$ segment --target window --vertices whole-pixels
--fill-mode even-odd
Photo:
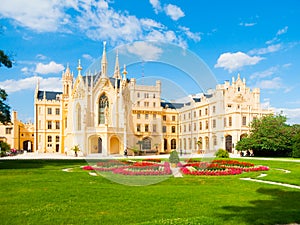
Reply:
[[[153,124],[152,127],[153,132],[156,132],[157,131],[156,124]]]
[[[166,115],[163,116],[163,121],[166,121]]]
[[[191,138],[188,138],[189,145],[189,149],[192,149],[192,142]]]
[[[196,118],[196,111],[194,111],[194,118]]]
[[[165,133],[166,133],[166,126],[163,126],[162,128],[162,132]]]
[[[142,149],[146,149],[144,150],[148,149],[151,149],[151,139],[149,138],[145,138],[142,143]]]
[[[171,142],[171,147],[172,151],[174,149],[176,149],[176,139],[172,139]]]
[[[242,125],[245,126],[247,125],[247,121],[246,116],[243,116],[242,119]]]
[[[172,121],[175,121],[176,120],[176,116],[172,116]]]
[[[240,92],[240,87],[238,87],[237,91]]]
[[[6,128],[6,134],[11,134],[12,128]]]
[[[153,119],[156,119],[156,114],[153,114]]]
[[[191,124],[189,124],[189,131],[191,131]]]
[[[99,113],[98,124],[105,124],[106,121],[105,120],[107,116],[108,112],[109,103],[108,99],[106,95],[102,95],[99,100]]]
[[[137,105],[139,108],[140,104],[140,101],[137,101]]]
[[[154,92],[153,97],[154,99],[156,97]]]
[[[226,118],[224,118],[224,127],[228,126],[227,125]]]
[[[206,107],[205,111],[205,115],[208,115],[208,109]]]
[[[149,119],[149,114],[145,114],[145,119]]]
[[[213,144],[214,146],[217,145],[217,137],[215,135],[211,138],[213,138]]]
[[[48,129],[52,129],[52,121],[47,121],[47,125]]]
[[[144,102],[144,107],[149,107],[149,102]]]
[[[49,116],[50,115],[52,114],[52,108],[47,108],[47,112]]]
[[[60,129],[60,122],[58,121],[55,122],[56,126],[56,129]]]
[[[175,133],[176,131],[176,130],[175,126],[172,126],[171,129],[172,133]]]
[[[60,115],[60,108],[56,108],[55,111],[56,115]]]
[[[149,98],[149,93],[144,93],[144,97],[147,98]]]
[[[56,142],[59,142],[60,141],[60,137],[58,136],[56,136]]]
[[[41,129],[41,119],[40,121],[39,119],[38,124],[39,129]]]
[[[229,120],[229,125],[231,128],[232,124],[232,117],[230,115]]]
[[[194,123],[194,131],[196,131],[196,123]]]
[[[65,128],[67,128],[67,118],[65,118]]]
[[[140,119],[140,113],[137,114],[137,119]]]
[[[76,117],[77,115],[76,121],[77,119],[76,123],[77,121],[76,125],[76,129],[78,130],[81,130],[81,106],[78,104],[77,103],[76,110]],[[104,109],[104,111],[108,110],[106,109],[108,108]]]
[[[205,130],[206,129],[210,128],[209,127],[209,124],[207,119],[206,122]]]
[[[154,101],[153,103],[153,107],[155,108],[156,107],[156,103]]]
[[[186,132],[186,125],[184,125],[184,132]]]
[[[213,106],[213,113],[217,112],[216,111],[216,106]]]
[[[191,116],[191,113],[188,113],[188,117],[190,120]]]
[[[230,108],[233,106],[230,104],[228,104],[227,107]]]
[[[199,125],[199,130],[202,130],[202,122],[200,122]]]
[[[212,127],[215,128],[216,128],[216,120],[214,118],[212,122]]]
[[[141,125],[139,124],[137,124],[137,132],[140,132],[141,130]]]
[[[47,136],[47,140],[50,144],[52,141],[52,136],[48,135],[50,136]]]
[[[186,115],[184,113],[184,121],[186,119]]]
[[[138,91],[137,96],[137,98],[140,98],[140,93]]]
[[[202,113],[200,109],[199,111],[199,115],[200,117]]]
[[[145,132],[149,132],[149,125],[147,124],[145,124]]]

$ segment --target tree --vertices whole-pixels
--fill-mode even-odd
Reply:
[[[0,50],[0,67],[3,65],[8,68],[11,68],[12,66],[12,61],[10,57],[6,54],[5,54],[3,50]]]
[[[6,105],[7,96],[8,96],[6,92],[4,92],[6,91],[0,88],[0,122],[4,124],[5,124],[11,121],[10,111],[10,107],[7,103]]]
[[[288,156],[292,154],[292,148],[293,142],[291,137],[293,136],[293,129],[288,125],[286,123],[287,117],[280,115],[268,115],[258,119],[254,119],[251,124],[250,136],[244,138],[237,143],[237,150],[245,150],[252,149],[255,155],[262,156]]]

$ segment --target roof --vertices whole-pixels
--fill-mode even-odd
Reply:
[[[55,100],[57,99],[57,95],[63,94],[62,93],[62,92],[46,91],[41,91],[39,90],[37,94],[37,98],[40,100],[44,99],[44,92],[46,95],[46,100]]]
[[[176,109],[182,108],[184,105],[183,103],[175,103],[165,102],[161,102],[161,107],[165,108]]]

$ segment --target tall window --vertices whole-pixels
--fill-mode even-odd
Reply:
[[[242,125],[245,126],[247,125],[247,121],[246,116],[243,116],[242,119]]]
[[[172,133],[174,133],[176,132],[175,126],[173,126],[171,127]]]
[[[137,119],[140,119],[140,113],[137,114]]]
[[[105,111],[108,109],[109,105],[108,99],[107,96],[103,95],[102,95],[99,100],[99,116],[98,123],[101,124],[105,124]]]
[[[50,144],[52,141],[52,136],[48,135],[50,136],[47,136],[47,140]]]
[[[149,132],[149,125],[147,124],[145,124],[145,132]]]
[[[172,121],[175,121],[176,119],[176,117],[174,116],[172,116]]]
[[[225,117],[224,119],[224,127],[226,127],[227,126],[226,119]]]
[[[229,119],[228,123],[230,123],[227,125],[232,126],[232,117],[230,115]]]
[[[217,145],[217,138],[215,134],[212,138],[213,138],[213,144],[214,146]]]
[[[202,130],[202,122],[200,122],[199,125],[199,130]]]
[[[137,132],[140,132],[141,130],[141,125],[139,124],[137,124]]]
[[[77,127],[76,125],[77,130],[81,130],[81,106],[78,104],[76,107],[76,115],[77,125],[76,123]]]
[[[52,121],[47,121],[47,125],[48,129],[52,129]]]
[[[209,127],[208,119],[207,121],[206,119],[205,129],[208,129]]]
[[[56,126],[56,129],[60,129],[60,122],[58,121],[55,122]]]
[[[163,121],[166,121],[166,115],[163,115]]]
[[[12,128],[6,128],[6,134],[11,134]]]
[[[56,108],[55,111],[56,115],[60,115],[60,108]]]
[[[171,149],[176,149],[176,139],[172,139],[171,142]]]
[[[163,126],[162,128],[162,132],[165,133],[166,133],[166,126]]]
[[[47,112],[49,116],[50,115],[52,114],[52,108],[47,108]]]
[[[59,142],[60,141],[60,137],[58,136],[56,136],[56,142]]]
[[[213,119],[212,124],[213,128],[216,128],[216,121],[217,120]]]
[[[149,114],[145,114],[145,119],[149,119]]]
[[[153,124],[152,129],[153,132],[156,132],[157,131],[156,124]]]

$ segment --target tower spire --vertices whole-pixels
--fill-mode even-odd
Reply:
[[[126,69],[126,65],[124,63],[124,68],[122,74],[123,72],[123,80],[125,80],[126,82],[127,76],[126,78],[127,73]]]
[[[107,65],[106,50],[106,41],[104,41],[103,44],[103,51],[101,63],[101,76],[103,77],[107,77]]]
[[[77,68],[78,72],[78,76],[82,75],[81,74],[82,67],[81,66],[81,61],[79,58],[78,63],[78,67]]]
[[[121,78],[120,73],[119,59],[118,54],[118,50],[117,48],[116,55],[116,59],[115,63],[114,76],[112,76],[116,79],[120,79]]]

